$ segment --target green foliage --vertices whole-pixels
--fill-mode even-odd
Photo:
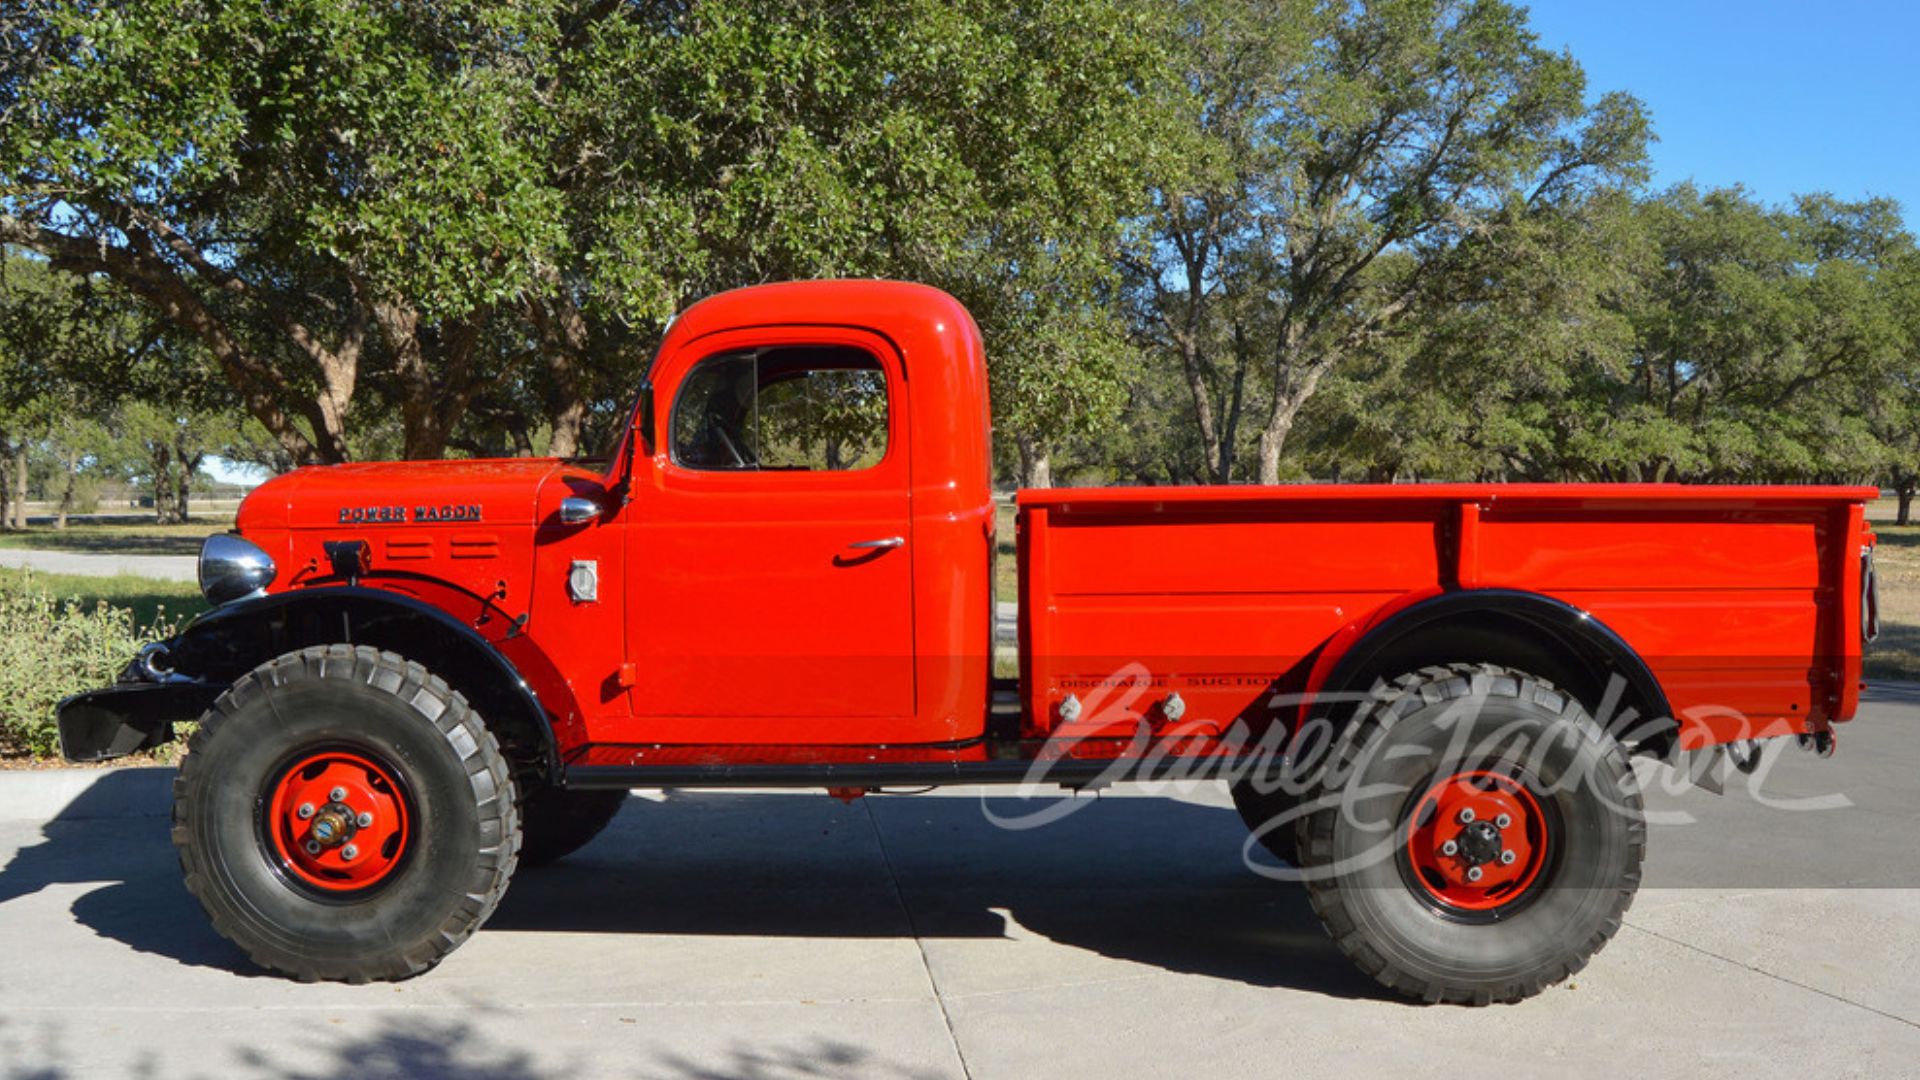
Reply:
[[[1702,193],[1683,186],[1650,198],[1597,197],[1557,208],[1535,223],[1547,243],[1504,247],[1479,268],[1474,299],[1376,349],[1334,380],[1338,389],[1309,417],[1321,465],[1359,469],[1377,477],[1795,482],[1893,479],[1892,462],[1914,432],[1911,408],[1916,341],[1908,294],[1915,244],[1883,202],[1847,203],[1821,195],[1788,210],[1764,207],[1739,190]]]
[[[785,277],[884,276],[929,281],[962,298],[985,332],[999,452],[1028,482],[1046,482],[1052,458],[1083,480],[1143,483],[1355,478],[1790,480],[1879,478],[1920,493],[1920,259],[1893,203],[1816,194],[1773,208],[1740,191],[1643,190],[1649,117],[1628,93],[1594,91],[1573,56],[1541,46],[1522,7],[1500,0],[959,0],[692,0],[684,3],[166,0],[0,3],[0,241],[38,253],[8,256],[0,298],[0,459],[25,454],[40,489],[129,477],[177,497],[210,452],[282,468],[352,457],[584,452],[616,428],[666,320],[695,298]]]
[[[45,756],[59,752],[53,710],[60,698],[112,683],[133,652],[144,642],[173,635],[179,618],[167,616],[163,605],[155,604],[148,615],[104,600],[55,599],[73,579],[45,579],[30,574],[0,573],[0,755],[25,754]],[[125,595],[126,581],[107,585],[107,591]],[[81,587],[93,593],[102,587],[88,580]],[[152,584],[141,582],[133,587],[141,590]]]
[[[529,448],[535,427],[566,454],[630,399],[646,349],[675,310],[712,291],[781,278],[877,275],[931,280],[969,301],[996,344],[994,376],[1013,426],[1069,434],[1111,410],[1120,325],[1099,304],[1119,239],[1142,202],[1161,112],[1164,42],[1153,6],[1117,0],[1063,3],[811,2],[350,4],[132,0],[111,6],[60,2],[17,8],[0,31],[21,44],[0,67],[0,237],[126,283],[208,351],[249,412],[291,461],[334,460],[395,443],[404,455],[440,455],[450,446]]]

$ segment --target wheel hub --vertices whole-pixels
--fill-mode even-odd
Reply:
[[[331,804],[314,818],[310,826],[310,834],[321,846],[332,847],[345,843],[351,836],[354,830],[352,811],[343,804]]]
[[[1461,829],[1457,841],[1458,853],[1461,860],[1470,867],[1495,861],[1502,852],[1501,833],[1493,823],[1485,821],[1478,821]]]
[[[282,869],[300,882],[331,893],[353,892],[376,884],[391,876],[406,852],[410,827],[409,803],[389,767],[366,754],[346,749],[308,753],[292,762],[267,789],[265,823]]]
[[[1415,878],[1441,907],[1471,912],[1494,912],[1514,902],[1537,881],[1548,854],[1545,816],[1535,795],[1512,777],[1478,769],[1454,774],[1437,780],[1414,805],[1406,840],[1406,853]]]

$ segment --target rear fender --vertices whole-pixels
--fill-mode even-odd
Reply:
[[[1374,683],[1432,663],[1487,662],[1516,667],[1554,682],[1580,700],[1600,721],[1639,749],[1665,756],[1671,752],[1677,730],[1666,694],[1644,661],[1623,638],[1591,614],[1555,598],[1517,589],[1471,589],[1412,595],[1340,632],[1323,651],[1310,675],[1309,690],[1295,723],[1303,724],[1313,715],[1332,715],[1352,695],[1366,693]]]

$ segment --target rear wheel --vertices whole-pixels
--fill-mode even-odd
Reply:
[[[519,862],[523,866],[540,866],[562,859],[587,844],[608,826],[624,804],[628,793],[624,790],[595,790],[573,791],[551,787],[540,787],[527,796],[521,807],[522,842]]]
[[[512,776],[493,736],[461,696],[421,666],[370,648],[337,645],[308,648],[267,662],[234,684],[202,719],[176,780],[173,836],[190,889],[220,932],[262,965],[306,980],[402,979],[430,968],[478,928],[504,894],[515,865],[518,825]]]
[[[1481,1004],[1523,999],[1576,972],[1615,934],[1639,884],[1646,835],[1640,795],[1623,749],[1574,700],[1534,676],[1488,664],[1424,668],[1380,687],[1345,734],[1300,835],[1300,861],[1311,901],[1337,945],[1366,972],[1396,991],[1426,1000]]]

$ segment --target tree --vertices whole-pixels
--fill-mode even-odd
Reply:
[[[95,461],[110,442],[104,423],[136,357],[154,344],[149,325],[127,295],[110,285],[54,270],[44,259],[7,249],[0,251],[0,450],[0,477],[0,525],[24,529],[31,457],[52,458],[57,465],[56,525],[64,529],[83,463]]]
[[[971,308],[988,341],[998,423],[1028,449],[1028,478],[1043,479],[1048,448],[1095,426],[1116,407],[1125,330],[1109,303],[1116,253],[1140,207],[1166,120],[1165,36],[1154,6],[1094,0],[1065,4],[892,0],[863,4],[758,1],[687,8],[598,25],[561,77],[562,161],[589,163],[568,192],[579,262],[562,271],[579,316],[562,308],[538,321],[562,339],[592,338],[595,325],[656,326],[688,299],[727,288],[786,278],[871,275],[919,279],[952,291]]]
[[[396,412],[401,454],[433,457],[457,442],[470,410],[529,445],[535,428],[554,454],[574,454],[632,392],[641,360],[678,307],[707,292],[778,278],[874,274],[928,279],[964,295],[992,336],[1007,422],[1035,437],[1068,434],[1110,406],[1118,327],[1103,299],[1115,246],[1144,186],[1163,43],[1149,6],[1114,0],[1056,3],[608,3],[568,0],[357,5],[212,0],[185,17],[172,0],[129,0],[125,4],[17,3],[0,10],[0,32],[17,45],[0,64],[0,239],[29,246],[68,268],[111,276],[208,351],[253,418],[293,461],[340,461],[354,453],[354,403],[374,399],[372,427]]]
[[[1611,191],[1526,213],[1500,230],[1501,243],[1461,248],[1473,268],[1459,303],[1388,335],[1330,378],[1328,392],[1307,411],[1318,465],[1387,477],[1856,482],[1871,478],[1905,431],[1904,358],[1910,350],[1900,312],[1901,272],[1912,243],[1889,204],[1807,197],[1788,210],[1763,206],[1738,189],[1703,193],[1685,185],[1642,199]]]
[[[1472,247],[1499,244],[1498,232],[1525,216],[1514,208],[1574,198],[1593,187],[1638,178],[1648,125],[1636,101],[1615,93],[1585,105],[1583,74],[1571,57],[1540,48],[1521,10],[1493,0],[1387,0],[1299,5],[1243,0],[1190,4],[1187,78],[1194,91],[1196,122],[1213,146],[1210,165],[1190,186],[1161,193],[1157,258],[1141,269],[1151,299],[1144,305],[1185,368],[1216,480],[1229,476],[1241,416],[1258,423],[1258,478],[1276,482],[1286,441],[1303,408],[1336,366],[1380,339],[1409,315],[1455,302]],[[1208,359],[1208,336],[1226,345],[1224,369]]]

